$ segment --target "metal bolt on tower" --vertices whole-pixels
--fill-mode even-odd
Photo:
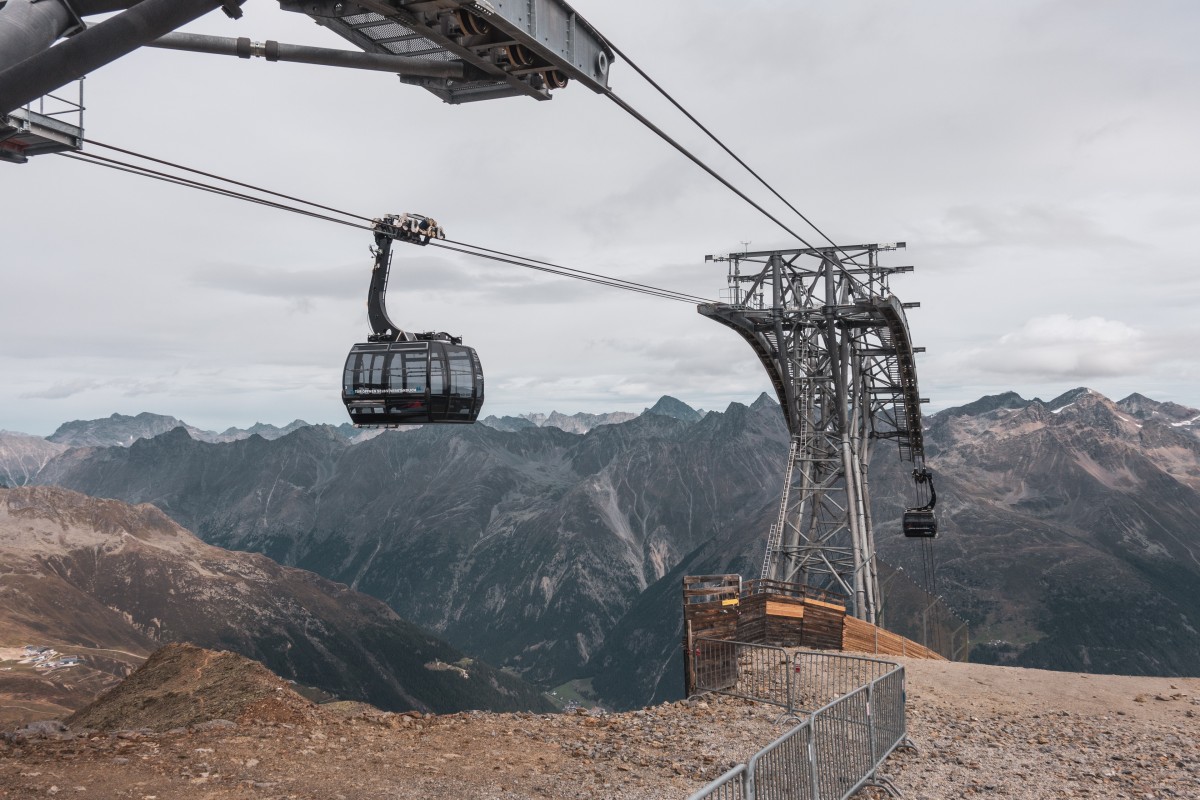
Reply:
[[[761,577],[842,590],[850,597],[854,616],[875,623],[880,603],[867,474],[876,439],[896,439],[903,459],[913,461],[915,470],[924,470],[920,403],[914,354],[924,349],[912,347],[904,309],[920,305],[900,303],[887,285],[891,274],[912,271],[912,267],[883,267],[878,262],[878,253],[904,247],[904,243],[737,253],[709,260],[729,262],[728,302],[699,305],[698,312],[736,330],[754,349],[773,382],[792,438],[778,518],[769,535]]]

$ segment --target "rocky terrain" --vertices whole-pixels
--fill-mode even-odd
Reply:
[[[601,414],[577,413],[569,416],[553,410],[550,414],[534,413],[502,417],[490,416],[479,421],[484,425],[509,432],[535,427],[554,427],[571,433],[584,434],[599,426],[624,423],[637,418],[640,414],[628,412],[614,412]],[[703,417],[705,412],[694,409],[673,397],[665,396],[641,413],[667,416],[687,422],[694,422]]]
[[[1082,671],[1127,674],[1195,675],[1200,661],[1200,486],[1200,440],[1192,423],[1200,413],[1134,396],[1117,403],[1084,388],[1044,403],[1011,397],[993,410],[949,410],[931,418],[926,450],[940,477],[948,533],[940,544],[944,590],[951,603],[977,620],[978,639],[991,645],[976,649],[974,659]],[[884,556],[900,561],[893,549]]]
[[[539,691],[466,655],[404,620],[382,602],[302,570],[283,567],[258,554],[228,552],[203,543],[156,508],[93,498],[59,488],[25,487],[0,492],[0,660],[0,719],[33,719],[55,709],[75,709],[121,677],[163,642],[183,641],[234,651],[258,660],[286,678],[345,699],[364,700],[389,710],[453,711],[472,708],[545,710],[552,707]],[[49,646],[81,660],[77,665],[45,671],[24,663],[12,650],[24,644]]]
[[[510,432],[531,428],[554,427],[571,433],[582,434],[602,425],[620,424],[636,418],[639,414],[627,412],[615,412],[604,414],[593,414],[582,412],[571,415],[567,415],[554,411],[548,415],[540,413],[532,413],[514,417],[510,416],[500,417],[490,416],[480,420],[481,423],[493,428]]]
[[[68,449],[68,446],[49,441],[40,437],[0,430],[0,486],[10,487],[21,486],[31,481],[49,460]]]
[[[681,799],[734,764],[745,761],[783,731],[776,708],[715,696],[616,714],[394,714],[351,702],[312,706],[263,668],[232,655],[174,646],[158,653],[123,686],[66,722],[26,726],[0,736],[0,798],[46,797],[269,798],[381,800],[404,796],[499,800],[588,798]],[[1200,680],[1089,676],[967,664],[908,661],[909,735],[918,749],[897,751],[882,770],[907,797],[930,800],[983,796],[1023,798],[1194,798],[1200,795],[1200,743],[1195,735],[1200,707]],[[868,788],[859,797],[881,796]]]

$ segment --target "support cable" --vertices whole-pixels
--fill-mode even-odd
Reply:
[[[298,214],[325,221],[368,231],[373,230],[374,220],[327,206],[187,167],[120,148],[105,146],[120,152],[278,197],[292,200],[356,219],[365,220],[373,224],[353,222],[199,181],[90,153],[57,154],[69,159],[136,175]],[[451,241],[445,244],[435,240],[430,244],[467,255],[596,284],[689,304],[706,303],[712,300],[693,295],[555,264],[463,242]]]
[[[334,223],[367,230],[371,230],[373,226],[346,221],[300,208],[283,204],[227,189],[216,187],[183,177],[170,175],[163,172],[93,154],[75,153],[77,154],[59,153],[63,157],[73,160],[112,168],[117,170],[174,184],[287,211]]]
[[[304,204],[352,218],[359,219],[368,223],[372,223],[373,219],[274,191],[175,163],[97,141],[89,138],[88,143],[130,156],[188,172],[284,199]]]
[[[790,202],[755,170],[751,167],[706,126],[701,122],[635,62],[607,38],[606,42],[616,55],[628,64],[631,68],[679,111],[684,115],[725,152],[786,206],[826,241],[844,255],[852,263],[857,264],[852,257],[804,214]]]
[[[521,260],[525,265],[534,264],[540,265],[554,269],[547,271],[562,270],[604,280],[616,280],[623,284],[633,287],[638,287],[669,295],[671,299],[678,299],[693,303],[711,303],[711,299],[672,290],[664,290],[654,286],[621,279],[613,279],[602,274],[589,272],[517,255],[448,239],[438,242],[430,242],[439,246],[444,246],[441,242],[451,245],[465,246],[481,252],[471,254],[479,255],[486,253]]]
[[[579,270],[546,266],[536,266],[547,262],[535,262],[515,256],[504,257],[496,251],[486,251],[482,248],[470,250],[443,243],[437,240],[431,240],[428,245],[481,258],[515,265],[538,271],[574,278],[586,282],[618,288],[685,303],[695,306],[697,299],[668,290],[650,287]],[[706,299],[699,302],[711,302]]]
[[[715,179],[789,234],[811,249],[818,249],[802,236],[784,223],[718,173],[698,157],[622,99],[610,89],[605,89],[604,94],[617,105],[665,141]]]

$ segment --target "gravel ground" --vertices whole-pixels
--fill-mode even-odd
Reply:
[[[348,703],[310,708],[298,716],[295,706],[281,707],[279,715],[261,702],[241,717],[158,733],[69,731],[10,735],[0,740],[0,798],[262,799],[379,800],[409,797],[478,800],[611,798],[680,799],[781,734],[777,708],[726,698],[709,698],[622,714],[462,714],[442,716],[396,715]],[[1200,798],[1200,680],[1088,676],[972,665],[908,661],[909,730],[918,750],[895,753],[882,770],[908,798],[933,800],[994,795],[1018,798]],[[882,797],[877,790],[865,790],[862,797]]]
[[[1185,798],[1200,800],[1200,680],[1085,675],[1010,668],[906,660],[910,735],[919,750],[896,752],[883,769],[908,799],[933,800],[970,797],[1138,799]]]

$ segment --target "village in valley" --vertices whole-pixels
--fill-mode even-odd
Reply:
[[[32,665],[35,670],[47,673],[76,666],[81,663],[81,658],[76,655],[62,655],[49,646],[26,645],[20,650],[21,656],[16,663],[23,665]],[[1,670],[11,670],[11,667],[6,667]]]

